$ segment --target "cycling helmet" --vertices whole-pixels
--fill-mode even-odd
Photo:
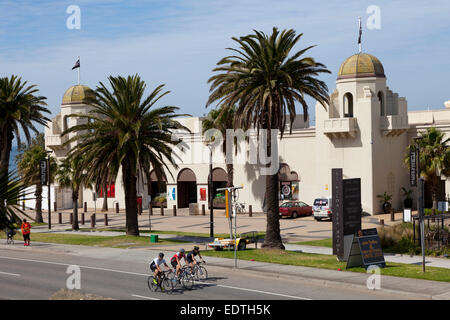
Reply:
[[[182,248],[178,251],[181,253],[185,253],[185,249]]]
[[[162,253],[159,253],[159,258],[163,258],[164,257],[164,253],[160,252]]]
[[[194,250],[198,251],[199,249],[199,247],[198,246],[194,246]]]

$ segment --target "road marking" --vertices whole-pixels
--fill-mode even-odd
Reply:
[[[160,300],[160,299],[149,297],[137,295],[134,294],[131,296],[144,299],[153,300]]]
[[[288,295],[271,292],[264,291],[252,289],[243,288],[231,286],[217,284],[216,286],[226,288],[237,290],[247,291],[252,292],[278,296],[296,299],[303,300],[311,300],[313,299],[301,297]],[[198,282],[196,283],[207,285],[207,284],[212,285],[209,283]]]
[[[20,276],[20,274],[16,274],[12,273],[2,272],[0,270],[0,274],[9,275],[14,276],[18,276],[16,277]]]
[[[231,289],[245,291],[258,293],[277,296],[302,300],[312,300],[312,299],[301,297],[282,294],[252,289],[243,288],[231,286],[210,283],[195,281],[197,283],[205,285],[221,287]],[[103,268],[87,266],[83,266],[79,265],[80,268],[83,268],[104,271],[115,272],[148,277],[150,274],[145,274],[118,270]],[[30,259],[17,258],[0,256],[0,259],[6,259],[24,261],[41,263],[48,264],[67,266],[72,265],[70,264],[62,263],[46,261]]]

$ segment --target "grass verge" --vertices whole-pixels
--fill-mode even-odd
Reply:
[[[326,238],[328,239],[314,240],[310,241],[296,242],[292,244],[302,245],[317,246],[331,248],[333,247],[332,238]]]
[[[346,270],[346,262],[341,262],[337,261],[336,257],[331,255],[327,255],[304,253],[294,252],[282,250],[256,249],[246,249],[248,250],[236,252],[238,259],[245,260],[253,259],[256,261],[281,264],[299,266],[336,270],[340,269],[348,271],[366,273],[365,268],[353,268]],[[386,268],[381,269],[381,274],[385,275],[410,278],[439,281],[450,282],[450,270],[445,268],[427,267],[426,273],[422,273],[422,266],[387,262]],[[234,250],[217,251],[209,250],[207,251],[202,251],[202,255],[234,259]]]
[[[182,243],[188,243],[184,241],[170,239],[161,239],[156,243],[152,243],[149,241],[149,237],[143,236],[129,236],[125,235],[115,236],[100,236],[90,235],[68,234],[46,233],[31,233],[31,240],[39,242],[54,243],[74,245],[82,245],[117,248],[136,247],[142,247],[158,245]],[[16,240],[22,238],[19,232],[15,237]],[[5,232],[1,232],[0,237],[6,238]]]

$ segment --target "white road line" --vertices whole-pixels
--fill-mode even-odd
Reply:
[[[217,284],[215,286],[237,290],[247,291],[252,292],[278,296],[289,298],[297,299],[302,300],[311,300],[313,299],[301,297],[288,295],[271,292],[264,291],[252,289],[243,288],[231,286]],[[202,284],[206,285],[209,283],[200,282],[196,282]]]
[[[196,283],[207,285],[220,287],[237,290],[252,292],[264,294],[284,297],[302,300],[310,300],[312,299],[301,297],[288,295],[258,290],[231,286],[201,282],[196,281]],[[105,271],[135,275],[148,277],[150,274],[145,274],[118,270],[103,268],[79,265],[80,268],[83,268],[96,270]],[[30,259],[17,258],[0,256],[0,259],[5,259],[22,261],[35,262],[40,263],[57,265],[66,266],[72,265],[73,264],[61,263]]]
[[[2,272],[0,270],[0,274],[8,275],[12,276],[16,276],[19,277],[20,275],[21,274],[16,274],[12,273]]]
[[[134,294],[131,296],[144,299],[153,300],[161,300],[159,299],[150,297],[137,295]]]

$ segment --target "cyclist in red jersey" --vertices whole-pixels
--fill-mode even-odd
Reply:
[[[186,264],[186,258],[185,251],[182,247],[180,250],[180,251],[175,254],[171,259],[171,264],[172,266],[176,271],[177,278],[179,276],[181,268],[181,259],[184,259]]]

